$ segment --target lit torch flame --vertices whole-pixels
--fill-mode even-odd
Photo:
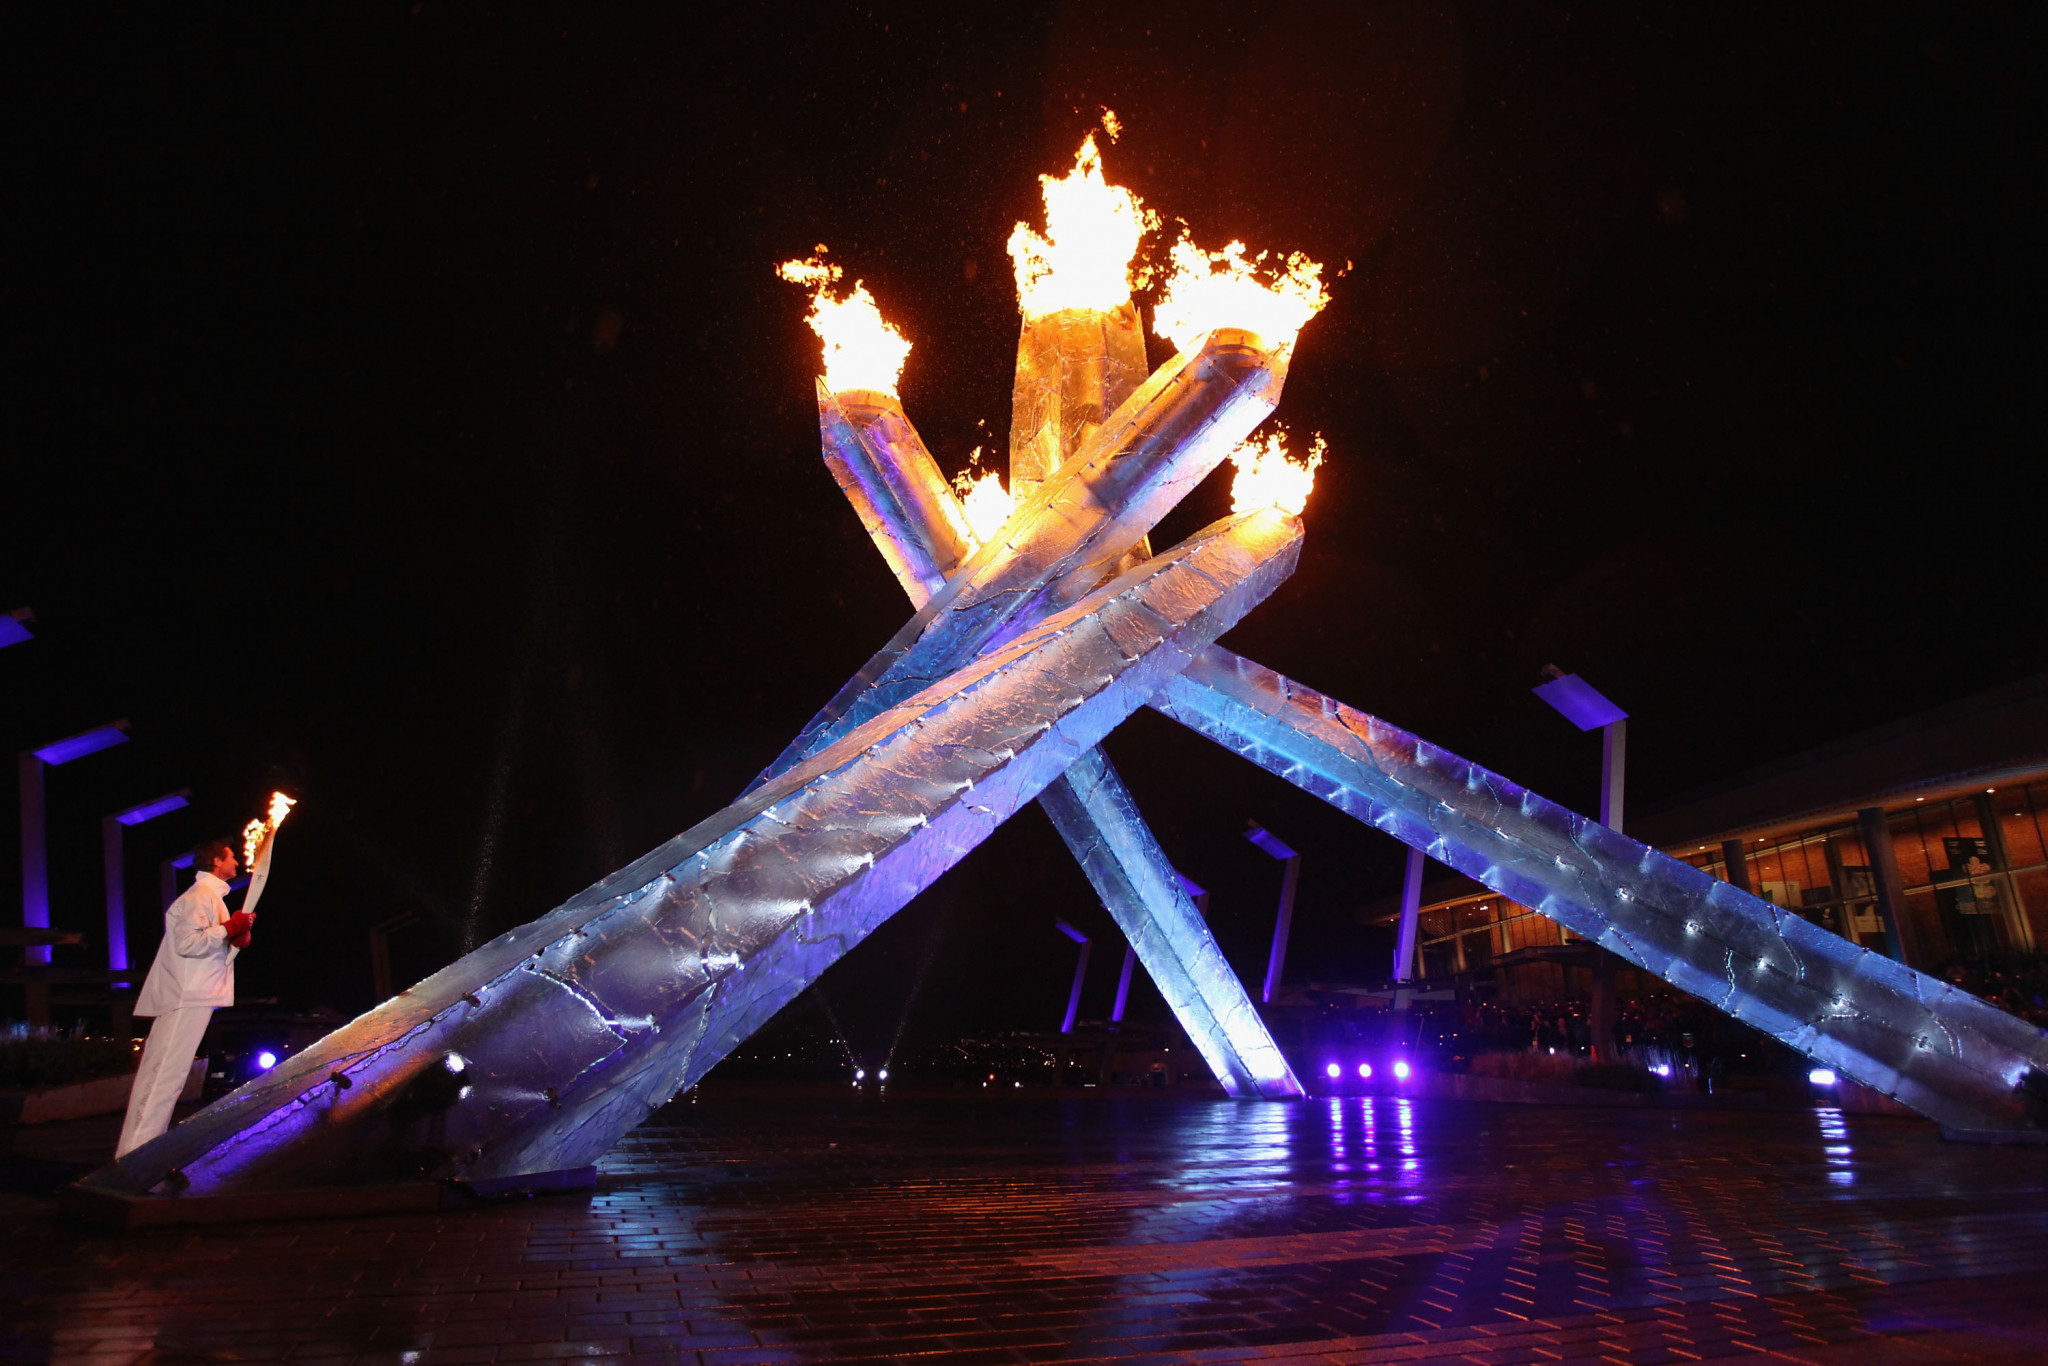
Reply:
[[[1132,286],[1130,264],[1143,234],[1158,228],[1159,220],[1132,191],[1106,183],[1094,136],[1091,132],[1078,150],[1074,169],[1065,177],[1040,176],[1047,234],[1042,237],[1025,222],[1017,222],[1007,247],[1013,258],[1021,309],[1028,319],[1068,309],[1113,310],[1129,299]],[[1113,140],[1119,130],[1113,113],[1105,110],[1104,125]]]
[[[267,836],[275,831],[295,804],[297,800],[275,790],[270,799],[266,818],[250,821],[242,832],[244,851],[243,863],[245,870],[253,867],[258,847]]]
[[[1002,529],[1014,511],[1014,497],[1004,486],[1000,475],[992,469],[977,473],[971,468],[957,475],[953,483],[960,496],[962,512],[977,543],[986,544]],[[978,466],[983,449],[977,447],[970,458],[971,465]]]
[[[1325,458],[1326,443],[1318,433],[1307,458],[1299,462],[1290,459],[1285,448],[1283,433],[1276,431],[1263,438],[1250,439],[1228,457],[1236,469],[1232,488],[1234,513],[1241,514],[1273,507],[1293,517],[1301,514],[1314,483],[1315,473]]]
[[[1170,249],[1171,272],[1153,311],[1153,330],[1184,352],[1197,345],[1217,327],[1232,327],[1256,333],[1278,352],[1289,351],[1299,331],[1328,301],[1319,265],[1298,252],[1265,271],[1269,279],[1258,278],[1270,252],[1247,259],[1244,243],[1231,241],[1221,252],[1205,252],[1184,237]]]
[[[824,341],[825,386],[834,394],[863,389],[895,394],[911,343],[880,314],[876,301],[859,280],[844,297],[834,297],[831,287],[843,277],[843,269],[819,259],[827,250],[821,243],[813,259],[785,261],[776,271],[782,279],[814,289],[808,324]]]

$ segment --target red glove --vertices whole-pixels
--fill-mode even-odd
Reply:
[[[242,911],[231,914],[223,926],[228,942],[238,949],[246,949],[251,941],[251,933],[255,920],[254,914]]]

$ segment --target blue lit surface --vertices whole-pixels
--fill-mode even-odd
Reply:
[[[1256,846],[1273,858],[1282,861],[1298,857],[1297,851],[1266,829],[1255,824],[1246,829],[1246,838]]]
[[[33,639],[33,635],[23,623],[10,615],[0,615],[0,648],[24,642]]]
[[[168,813],[188,806],[187,796],[182,793],[173,793],[133,807],[116,814],[115,819],[123,826],[134,826]]]
[[[52,743],[35,750],[35,754],[47,764],[57,766],[126,742],[128,738],[120,725],[109,725],[96,728]]]
[[[1532,689],[1535,693],[1583,731],[1591,731],[1627,718],[1627,713],[1575,674],[1568,674]]]

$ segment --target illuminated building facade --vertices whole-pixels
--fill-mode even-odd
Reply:
[[[1675,858],[1796,913],[1815,925],[1925,971],[2048,950],[2048,675],[2041,675],[1892,723],[1745,774],[1647,812],[1632,822],[1633,832]],[[1462,879],[1437,883],[1426,895],[1419,919],[1417,969],[1421,977],[1493,989],[1504,1001],[1586,996],[1595,950],[1546,916]],[[1661,985],[1625,967],[1617,984],[1623,995]],[[1368,918],[1392,923],[1386,908],[1374,906]]]

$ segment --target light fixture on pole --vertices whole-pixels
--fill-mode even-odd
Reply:
[[[1245,837],[1270,856],[1285,863],[1282,892],[1262,992],[1262,1002],[1270,1004],[1278,989],[1287,949],[1300,866],[1300,854],[1257,823],[1248,821]]]
[[[1071,1034],[1075,1028],[1083,985],[1092,947],[1089,936],[1063,920],[1055,923],[1057,929],[1081,947],[1061,1031],[1062,1034]]]
[[[106,943],[107,965],[110,970],[123,970],[131,966],[128,955],[125,895],[125,854],[123,833],[125,829],[187,806],[191,789],[182,789],[102,818],[103,865],[106,908]]]
[[[45,766],[59,766],[127,741],[128,720],[121,719],[18,754],[18,775],[21,819],[22,923],[26,929],[48,929],[50,922],[44,770]],[[25,948],[25,961],[32,965],[50,963],[50,948],[38,945]]]
[[[1626,732],[1625,725],[1628,714],[1577,675],[1564,673],[1553,664],[1544,669],[1551,680],[1533,689],[1536,694],[1582,731],[1602,731],[1602,772],[1599,823],[1617,832],[1622,830]]]

